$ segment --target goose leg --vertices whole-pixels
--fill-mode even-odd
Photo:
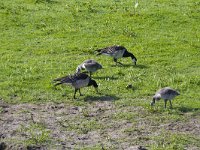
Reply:
[[[76,97],[75,96],[78,89],[75,89],[74,95],[74,99],[76,99]]]
[[[115,62],[117,66],[117,64],[124,65],[122,63],[118,62],[116,58],[114,58],[114,62]]]
[[[169,100],[170,104],[170,108],[172,108],[172,104],[171,100]]]
[[[164,100],[165,104],[165,108],[166,108],[167,100],[166,99]]]
[[[81,94],[80,88],[79,91],[80,96],[84,96]]]
[[[115,58],[113,59],[116,64],[117,64],[117,59]]]
[[[91,79],[92,72],[89,72],[90,76]]]

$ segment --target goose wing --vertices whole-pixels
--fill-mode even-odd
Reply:
[[[123,51],[127,49],[123,46],[119,46],[115,45],[113,46],[108,47],[101,49],[97,50],[95,50],[99,52],[99,54],[107,54],[111,55],[117,53],[119,51]]]
[[[82,73],[78,74],[70,75],[67,76],[55,79],[52,81],[57,81],[59,82],[54,85],[65,84],[63,83],[68,84],[72,84],[78,81],[79,80],[84,80],[88,78],[89,76],[87,74]]]

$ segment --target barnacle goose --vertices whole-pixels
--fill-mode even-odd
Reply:
[[[74,99],[76,98],[75,95],[76,97],[76,92],[79,91],[80,96],[82,95],[80,91],[80,87],[81,88],[89,86],[93,86],[98,93],[98,86],[95,80],[92,80],[87,74],[83,73],[75,73],[74,75],[70,75],[63,77],[52,80],[55,82],[57,82],[54,86],[60,85],[61,84],[65,84],[73,86],[75,89],[74,95]]]
[[[135,65],[136,65],[137,60],[135,56],[131,53],[127,51],[127,50],[124,46],[114,45],[115,46],[106,47],[106,48],[95,50],[99,53],[96,55],[100,55],[102,54],[107,55],[113,57],[114,61],[117,63],[122,64],[119,62],[117,62],[117,59],[124,57],[131,57],[132,60]]]
[[[83,70],[84,69],[89,72],[91,78],[92,73],[98,71],[96,70],[102,69],[102,65],[97,62],[96,61],[92,59],[87,59],[89,60],[86,60],[82,63],[79,65],[78,66],[76,70],[76,73],[80,73],[82,69]]]
[[[161,99],[161,98],[164,99],[165,105],[165,109],[166,107],[167,102],[169,99],[170,105],[171,109],[172,108],[172,104],[171,100],[175,98],[176,96],[180,95],[180,93],[173,89],[169,87],[164,87],[166,88],[163,88],[157,91],[153,97],[153,99],[151,103],[151,107],[152,106],[156,103],[154,102],[157,101]]]

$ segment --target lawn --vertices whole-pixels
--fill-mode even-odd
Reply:
[[[48,149],[129,149],[141,146],[151,150],[172,149],[176,150],[189,149],[200,149],[200,73],[200,0],[179,0],[175,1],[169,0],[139,1],[139,6],[135,9],[135,1],[131,0],[124,1],[120,0],[90,0],[86,1],[76,0],[7,0],[0,2],[0,61],[0,124],[4,124],[0,128],[0,141],[5,143],[11,149],[18,147]],[[96,93],[92,87],[82,89],[83,95],[74,101],[73,97],[74,88],[62,86],[55,89],[51,81],[55,78],[74,73],[77,66],[87,59],[94,59],[105,67],[92,75],[98,84],[100,93]],[[110,56],[96,56],[94,50],[113,45],[123,45],[138,58],[136,67],[128,57],[118,60],[125,65],[116,65]],[[173,109],[164,109],[164,101],[159,101],[154,107],[150,107],[150,103],[155,92],[160,88],[169,86],[179,91],[181,95],[173,99]],[[131,83],[132,88],[125,88]]]

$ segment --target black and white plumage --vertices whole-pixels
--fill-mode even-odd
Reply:
[[[82,64],[78,65],[77,70],[76,68],[76,73],[80,73],[82,69],[84,69],[89,72],[90,76],[90,78],[92,73],[98,71],[96,70],[102,69],[102,65],[95,61],[96,60],[88,59],[90,60],[85,60]]]
[[[107,55],[113,57],[113,58],[116,63],[120,63],[121,64],[120,62],[117,62],[117,59],[124,57],[131,57],[132,60],[135,65],[136,65],[137,60],[135,56],[131,53],[127,51],[127,49],[123,46],[119,46],[113,45],[115,46],[112,46],[101,49],[95,50],[99,53],[96,55],[100,55],[102,54]]]
[[[80,91],[80,87],[81,88],[89,86],[93,86],[98,93],[98,86],[95,80],[92,80],[87,74],[83,73],[77,73],[73,75],[70,75],[63,77],[52,80],[55,82],[57,82],[54,86],[60,85],[61,84],[65,84],[73,86],[75,89],[74,95],[74,99],[76,98],[75,95],[76,97],[76,92],[79,91],[81,97],[81,95],[82,95]]]
[[[180,93],[173,89],[169,87],[164,87],[166,88],[163,88],[157,91],[153,97],[153,99],[151,103],[151,107],[152,106],[156,103],[154,102],[157,101],[161,99],[161,98],[164,99],[165,105],[165,109],[166,107],[167,102],[169,99],[170,105],[171,109],[172,108],[172,104],[171,100],[175,98],[176,96],[180,95]]]

